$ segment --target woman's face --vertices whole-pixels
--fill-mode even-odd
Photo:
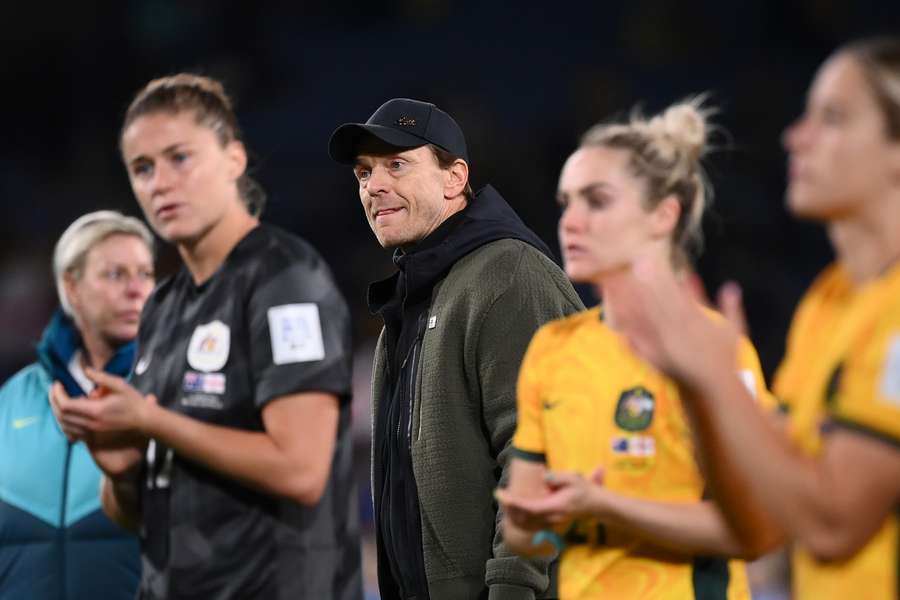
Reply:
[[[644,185],[628,169],[629,151],[600,146],[582,147],[569,157],[561,172],[557,196],[563,210],[559,223],[559,236],[566,273],[572,281],[598,283],[604,275],[629,265],[652,245],[668,244],[675,222],[669,223],[671,219],[671,201],[663,201],[655,210],[647,211],[644,207]],[[677,222],[677,210],[674,216]]]
[[[87,253],[80,273],[65,278],[67,298],[76,316],[76,320],[84,336],[97,336],[105,340],[112,347],[117,347],[137,337],[141,311],[154,286],[154,270],[151,252],[143,240],[136,236],[125,234],[113,234],[94,245]]]
[[[236,183],[246,165],[246,155],[240,142],[233,141],[223,146],[212,129],[197,122],[194,111],[186,110],[177,113],[163,112],[148,113],[134,120],[125,131],[122,138],[122,151],[133,191],[148,221],[162,238],[170,242],[189,244],[201,238],[220,221],[227,211],[240,204]]]
[[[855,213],[870,200],[882,197],[896,182],[900,167],[900,144],[888,139],[885,118],[861,64],[849,54],[839,54],[826,61],[819,71],[810,89],[804,114],[784,132],[783,141],[789,155],[789,181],[786,194],[788,207],[796,216],[825,221],[839,219]]]

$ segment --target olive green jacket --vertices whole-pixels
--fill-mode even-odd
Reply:
[[[516,422],[516,383],[519,366],[531,338],[540,325],[583,309],[582,303],[561,269],[535,247],[517,239],[501,239],[484,245],[457,261],[444,279],[434,286],[416,379],[412,420],[412,458],[420,508],[424,561],[430,600],[462,600],[483,598],[485,589],[490,588],[490,600],[555,598],[555,582],[551,582],[549,561],[526,561],[515,556],[504,546],[499,526],[500,517],[492,492],[504,478]],[[387,380],[384,332],[376,347],[372,384],[373,416],[377,423],[379,405]]]

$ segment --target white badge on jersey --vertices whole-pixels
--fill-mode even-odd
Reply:
[[[889,341],[888,349],[881,376],[880,389],[880,396],[886,402],[896,406],[900,407],[900,335],[894,337]]]
[[[226,364],[230,349],[230,330],[229,326],[218,320],[199,326],[193,332],[187,351],[188,364],[194,369],[205,372],[219,371]]]
[[[267,309],[271,340],[273,362],[277,365],[322,360],[325,356],[322,332],[318,307],[315,303],[298,303],[276,306]]]

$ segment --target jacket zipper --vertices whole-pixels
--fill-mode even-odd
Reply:
[[[407,438],[409,450],[411,450],[412,438],[411,433],[413,414],[416,377],[417,360],[420,343],[418,336],[412,350],[412,360],[409,373],[409,388],[408,411]]]
[[[67,542],[68,532],[66,526],[66,520],[69,482],[70,466],[73,448],[73,442],[67,442],[67,446],[64,467],[63,487],[60,512],[60,520],[58,532],[60,542],[59,546],[60,556],[59,565],[61,576],[59,591],[62,599],[68,597],[67,582]]]
[[[425,313],[420,315],[417,321],[417,325],[416,336],[413,344],[400,366],[400,377],[405,371],[408,378],[408,391],[407,406],[408,412],[407,435],[408,446],[411,450],[411,444],[412,440],[411,435],[412,417],[414,405],[414,397],[416,377],[417,360],[419,353],[419,348],[423,340],[425,317]],[[398,418],[397,425],[397,437],[399,438],[401,431],[402,418]],[[410,369],[406,369],[407,363],[409,363]]]

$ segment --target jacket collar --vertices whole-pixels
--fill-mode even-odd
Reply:
[[[392,299],[419,298],[430,293],[436,283],[441,280],[455,263],[464,256],[486,244],[501,239],[518,239],[531,245],[555,261],[548,247],[534,232],[529,229],[494,187],[487,185],[478,192],[474,200],[468,203],[464,209],[448,218],[433,232],[415,246],[406,250],[396,249],[392,260],[399,270],[391,276],[370,285],[368,292],[368,304],[371,314],[379,314]]]
[[[57,309],[46,328],[37,347],[38,360],[54,380],[60,381],[70,396],[83,396],[85,392],[68,371],[68,366],[74,355],[82,346],[81,336],[73,321],[61,309]],[[136,342],[129,342],[118,349],[104,368],[106,372],[122,377],[128,377],[135,356]]]

